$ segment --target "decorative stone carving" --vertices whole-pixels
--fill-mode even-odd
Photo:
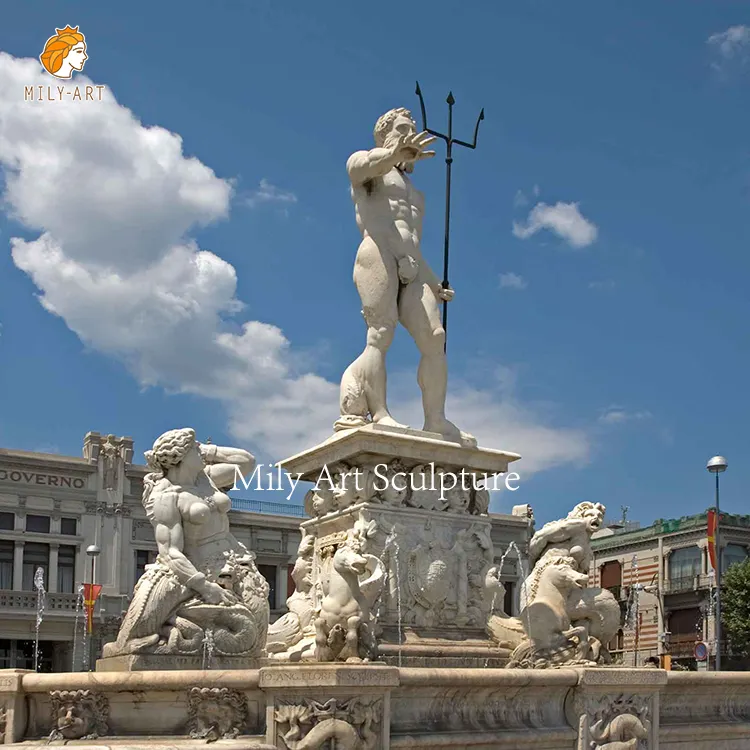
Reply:
[[[305,638],[315,638],[315,628],[313,620],[315,606],[312,596],[312,571],[315,540],[313,535],[304,534],[298,549],[298,557],[291,574],[295,584],[295,590],[286,602],[288,612],[269,626],[267,644],[268,655],[286,652]]]
[[[383,711],[383,698],[362,696],[344,700],[332,698],[323,704],[308,698],[300,698],[295,701],[281,702],[275,709],[275,720],[279,727],[282,746],[288,750],[318,750],[328,746],[328,741],[334,741],[337,750],[374,750],[381,746]]]
[[[143,503],[147,516],[155,530],[159,553],[156,562],[148,566],[136,585],[133,596],[116,641],[105,645],[104,657],[139,654],[203,655],[207,649],[217,656],[261,657],[265,644],[269,617],[268,584],[258,571],[252,554],[229,531],[228,513],[232,503],[225,491],[233,486],[238,472],[246,476],[256,464],[252,455],[242,450],[197,443],[193,429],[171,430],[159,437],[145,456],[153,472],[145,477]]]
[[[613,700],[607,696],[591,702],[589,708],[589,732],[591,740],[590,745],[591,750],[649,750],[649,741],[651,726],[649,718],[649,700],[641,696],[627,696],[621,695]]]
[[[601,526],[605,510],[604,505],[585,502],[577,505],[565,519],[548,523],[533,537],[529,545],[529,561],[534,567],[522,586],[520,622],[525,635],[512,654],[508,667],[539,668],[579,664],[587,665],[611,663],[606,645],[618,630],[621,616],[620,607],[611,592],[598,588],[588,588],[588,570],[593,555],[590,542],[591,534]],[[490,631],[507,638],[515,628],[495,628],[490,622]]]
[[[113,490],[117,487],[118,475],[118,466],[120,459],[120,452],[114,435],[108,435],[106,439],[102,444],[100,450],[100,455],[102,458],[102,466],[103,470],[102,477],[102,487],[106,490]]]
[[[66,740],[93,739],[108,734],[109,703],[105,696],[88,690],[57,690],[49,692],[52,706],[52,730],[50,734],[50,740],[62,739]]]
[[[7,726],[7,711],[3,706],[0,710],[0,744],[4,744]]]
[[[382,562],[375,556],[365,552],[368,539],[375,535],[378,527],[374,521],[367,523],[361,518],[353,527],[345,532],[343,539],[337,546],[321,544],[321,561],[328,568],[321,579],[323,596],[318,615],[315,620],[316,643],[315,658],[320,661],[371,659],[377,657],[377,643],[375,637],[375,619],[373,615],[373,605],[380,594],[384,583],[385,570]]]
[[[188,692],[188,725],[191,739],[204,739],[210,742],[222,739],[233,739],[243,733],[247,724],[248,713],[245,696],[241,692],[227,688],[207,688],[193,687]]]
[[[400,426],[389,413],[386,401],[386,353],[393,339],[396,325],[400,321],[413,337],[422,356],[419,368],[419,382],[423,395],[425,431],[436,433],[449,441],[477,445],[473,437],[461,431],[445,417],[447,367],[444,346],[445,334],[440,320],[439,305],[453,298],[453,290],[444,288],[421,254],[420,245],[425,198],[412,186],[409,175],[417,161],[435,155],[426,148],[436,139],[426,133],[419,133],[408,109],[393,109],[380,117],[375,127],[375,149],[353,153],[347,163],[358,225],[363,235],[355,260],[354,281],[362,301],[362,313],[368,328],[365,350],[343,373],[340,390],[340,418],[333,427],[337,430],[361,427],[369,421],[390,426]]]
[[[486,476],[468,471],[457,471],[429,464],[416,464],[410,468],[398,457],[386,463],[366,463],[358,465],[343,463],[327,468],[327,473],[319,478],[316,488],[309,490],[305,498],[305,510],[310,516],[319,517],[342,510],[362,502],[380,503],[390,507],[408,507],[460,514],[487,515],[490,497],[489,491],[480,485]]]

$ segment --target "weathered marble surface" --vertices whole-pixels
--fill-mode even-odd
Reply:
[[[442,435],[445,439],[466,444],[477,444],[472,436],[461,431],[446,418],[447,363],[445,352],[445,332],[442,325],[439,306],[453,298],[454,290],[443,287],[420,252],[425,197],[412,184],[410,176],[416,162],[435,155],[426,148],[436,139],[426,133],[417,133],[416,125],[408,109],[392,109],[379,118],[374,129],[375,149],[354,152],[347,163],[357,223],[363,237],[357,252],[354,270],[354,282],[360,297],[367,330],[365,350],[343,373],[340,390],[340,416],[334,426],[336,430],[361,426],[370,421],[385,425],[398,426],[388,409],[386,394],[386,354],[392,342],[396,326],[400,322],[413,338],[421,354],[418,375],[424,409],[424,429]]]
[[[61,716],[59,709],[71,705],[73,715],[92,726],[99,719],[100,736],[86,741],[71,739],[67,743],[88,748],[190,749],[205,745],[214,730],[234,739],[218,739],[216,747],[288,750],[325,747],[323,736],[337,736],[343,748],[462,748],[560,750],[746,750],[750,743],[750,673],[673,673],[652,669],[602,668],[565,668],[554,670],[473,669],[415,669],[356,664],[312,664],[225,671],[38,674],[0,671],[0,710],[15,702],[26,704],[27,712],[14,714],[6,725],[6,742],[17,748],[42,747]],[[94,706],[108,708],[94,715]]]
[[[511,655],[509,668],[540,668],[582,665],[610,664],[611,660],[606,646],[620,626],[621,610],[612,593],[605,589],[589,587],[588,572],[592,557],[591,536],[602,524],[606,508],[599,503],[584,502],[579,504],[563,519],[545,524],[532,538],[529,545],[529,563],[532,568],[521,589],[521,613],[516,623],[492,618],[488,628],[498,640],[512,641],[519,634],[518,623],[523,628],[523,636]]]
[[[486,633],[488,617],[504,601],[504,591],[495,566],[488,509],[490,496],[485,482],[506,471],[519,454],[449,443],[439,435],[379,423],[339,433],[323,443],[282,462],[283,468],[315,483],[304,500],[311,519],[300,524],[304,537],[312,539],[311,560],[297,559],[301,570],[309,571],[309,585],[304,586],[307,600],[293,603],[302,611],[315,612],[314,627],[287,649],[272,648],[274,658],[288,661],[367,659],[381,658],[392,664],[428,665],[431,658],[455,666],[498,666],[507,659],[508,651],[495,645]]]
[[[138,581],[115,642],[105,644],[98,669],[198,668],[204,659],[214,656],[225,661],[222,666],[250,667],[264,652],[269,617],[268,584],[256,568],[254,557],[229,531],[228,513],[232,503],[226,491],[234,485],[238,475],[244,476],[252,471],[256,461],[251,454],[241,449],[199,444],[193,429],[186,428],[166,432],[157,439],[146,457],[152,472],[144,478],[143,506],[153,526],[159,554]],[[171,668],[164,657],[175,657]]]

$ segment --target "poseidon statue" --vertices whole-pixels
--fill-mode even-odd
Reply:
[[[445,440],[475,445],[474,437],[461,431],[446,418],[447,365],[445,351],[445,332],[440,320],[439,303],[453,299],[454,290],[443,287],[422,256],[420,249],[424,208],[424,195],[413,187],[410,176],[417,161],[434,156],[435,152],[426,149],[436,139],[425,132],[419,133],[409,111],[399,107],[379,117],[374,130],[376,148],[354,153],[347,163],[357,223],[362,235],[354,266],[354,282],[361,299],[363,316],[367,325],[367,341],[363,352],[347,369],[342,378],[340,393],[340,417],[334,429],[341,430],[364,425],[369,421],[388,426],[403,427],[389,413],[386,397],[386,354],[392,342],[397,322],[401,322],[414,340],[421,354],[418,375],[424,410],[424,430],[440,434]]]

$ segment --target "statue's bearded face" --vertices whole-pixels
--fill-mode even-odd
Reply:
[[[384,141],[383,147],[387,149],[393,147],[399,139],[404,136],[416,133],[416,124],[407,114],[399,114],[393,121],[391,128]],[[397,165],[400,170],[405,172],[412,173],[414,166],[414,161],[406,161]],[[415,156],[417,155],[415,150]]]

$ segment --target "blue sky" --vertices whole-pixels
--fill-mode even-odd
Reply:
[[[163,429],[191,424],[202,438],[249,447],[263,460],[276,460],[327,435],[337,414],[336,382],[365,340],[351,271],[358,240],[344,167],[348,154],[369,146],[376,117],[393,106],[417,107],[413,81],[421,82],[433,127],[443,127],[447,90],[456,95],[456,131],[468,138],[480,107],[487,111],[477,152],[460,151],[455,162],[449,343],[450,418],[476,433],[482,445],[521,452],[521,490],[494,500],[497,511],[525,501],[546,521],[585,499],[604,502],[613,518],[625,504],[641,522],[699,512],[712,502],[712,481],[703,466],[717,452],[729,457],[721,504],[731,512],[748,512],[750,400],[747,396],[750,163],[750,10],[739,3],[586,2],[473,3],[463,15],[450,4],[383,6],[361,3],[244,2],[106,5],[5,0],[0,59],[0,161],[6,190],[0,229],[0,446],[79,455],[86,430],[132,435],[140,454]],[[80,25],[90,57],[81,78],[108,87],[104,102],[22,102],[23,84],[47,81],[36,60],[47,37],[64,24]],[[388,358],[393,415],[420,427],[414,346],[401,330]],[[413,178],[428,200],[423,250],[435,269],[441,269],[444,165],[440,158],[419,165]]]

